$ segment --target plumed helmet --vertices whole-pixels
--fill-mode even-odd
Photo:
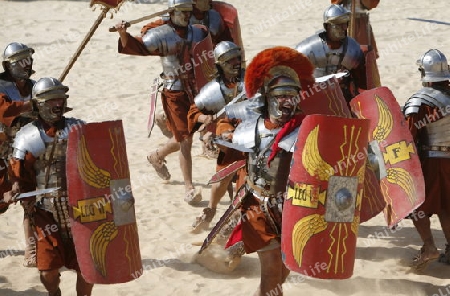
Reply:
[[[421,82],[436,82],[450,80],[450,75],[448,63],[446,58],[444,54],[440,51],[436,49],[430,49],[425,53],[417,60],[417,64],[422,74]]]
[[[168,8],[173,9],[184,11],[192,11],[193,7],[192,9],[193,1],[191,0],[168,0]]]
[[[215,62],[217,63],[230,60],[232,58],[241,56],[241,48],[234,43],[229,41],[220,41],[222,42],[218,43],[214,49],[214,54]]]
[[[36,101],[36,103],[43,103],[51,99],[59,98],[63,98],[67,99],[69,97],[66,93],[68,92],[69,88],[61,83],[58,79],[47,77],[46,78],[42,78],[37,81],[34,85],[32,89],[32,99]]]
[[[35,52],[33,48],[30,48],[22,43],[14,42],[7,45],[3,53],[3,61],[13,63],[32,56],[33,53]]]
[[[350,18],[351,12],[342,6],[342,5],[333,4],[328,7],[325,10],[323,14],[323,21],[324,25],[327,24],[338,24],[345,23],[350,21]]]
[[[298,93],[299,89],[305,89],[314,83],[313,71],[314,67],[306,56],[294,49],[282,46],[278,46],[264,50],[256,55],[247,68],[245,76],[245,86],[247,97],[253,97],[258,91],[264,94],[280,90],[289,91],[294,90]]]

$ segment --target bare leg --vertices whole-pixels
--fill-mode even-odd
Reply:
[[[180,150],[179,157],[180,167],[183,175],[185,190],[185,196],[184,200],[189,204],[195,204],[201,201],[202,197],[201,195],[201,191],[195,189],[192,180],[192,157],[191,153],[192,145],[192,135],[180,142]]]
[[[443,263],[450,264],[450,217],[449,213],[445,210],[442,210],[438,215],[440,221],[441,227],[447,242],[445,246],[445,250],[443,254],[440,255],[439,260],[439,261]]]
[[[176,141],[174,137],[171,137],[164,145],[164,146],[158,149],[158,153],[159,157],[163,159],[170,154],[180,150],[180,143]]]
[[[77,282],[76,284],[77,296],[90,296],[92,292],[93,286],[93,284],[87,283],[82,276],[80,272],[77,272]]]
[[[202,214],[198,217],[196,217],[191,233],[197,234],[207,229],[210,223],[215,215],[217,206],[223,196],[224,196],[228,189],[228,184],[233,180],[233,175],[225,177],[222,181],[212,184],[211,190],[211,194],[209,202],[208,207],[203,209]]]
[[[435,245],[434,238],[433,238],[430,226],[430,218],[426,215],[422,218],[417,215],[412,218],[414,225],[420,236],[424,244],[419,255],[415,260],[414,265],[420,269],[422,265],[427,263],[428,261],[436,259],[439,257],[439,253]]]
[[[192,181],[192,157],[191,153],[192,145],[192,136],[189,137],[180,142],[180,151],[179,155],[180,167],[181,168],[184,180],[185,190],[187,191],[194,188]]]
[[[223,196],[227,193],[229,185],[233,179],[234,175],[232,175],[225,177],[222,181],[213,184],[211,188],[211,195],[210,200],[208,204],[208,207],[213,209],[217,208],[217,206]]]
[[[46,289],[49,293],[49,296],[55,296],[60,295],[59,286],[60,281],[60,277],[59,270],[57,269],[52,269],[54,270],[42,271],[40,273],[40,279],[42,283]]]
[[[445,211],[441,211],[438,215],[443,232],[446,239],[447,243],[450,243],[450,213],[449,213]]]
[[[283,295],[282,285],[286,278],[289,272],[282,261],[281,250],[279,246],[278,248],[270,250],[258,252],[259,257],[261,265],[261,280],[260,285],[258,289],[255,294],[259,296],[272,295]]]

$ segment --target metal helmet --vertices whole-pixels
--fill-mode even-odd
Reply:
[[[440,51],[436,49],[430,49],[425,53],[417,60],[417,64],[421,73],[422,78],[421,79],[422,82],[438,82],[443,81],[450,80],[450,75],[448,63],[446,58],[444,54]]]
[[[168,5],[169,9],[174,9],[169,14],[169,15],[171,22],[177,26],[183,27],[187,27],[189,24],[190,15],[189,17],[186,16],[186,12],[191,12],[193,9],[193,4],[192,0],[169,0]]]
[[[205,12],[211,9],[211,0],[194,0],[193,2],[196,9],[200,11]]]
[[[239,57],[242,55],[241,50],[241,48],[234,43],[229,41],[220,41],[222,42],[218,43],[214,49],[214,54],[215,62],[218,63],[222,62],[227,61],[235,57]]]
[[[33,72],[32,69],[32,62],[33,64],[32,54],[35,52],[33,48],[30,48],[22,43],[14,42],[7,45],[3,53],[3,65],[4,69],[10,73],[14,78],[22,79],[26,79],[30,77]]]
[[[168,8],[170,9],[174,9],[182,11],[192,11],[193,1],[191,0],[168,0]]]
[[[66,108],[68,95],[66,94],[69,89],[68,87],[64,85],[58,80],[50,77],[46,77],[38,80],[34,85],[32,89],[32,99],[36,104],[41,118],[48,122],[55,122],[61,119],[64,112]],[[50,106],[47,102],[53,99],[64,99],[64,104],[61,106]]]
[[[324,25],[327,24],[340,24],[345,23],[350,21],[350,18],[351,12],[342,6],[342,5],[333,4],[326,8],[323,14],[323,21]]]
[[[215,63],[221,70],[226,75],[233,77],[237,77],[240,75],[242,66],[241,59],[242,54],[241,52],[241,48],[234,43],[229,41],[222,41],[217,44],[214,50]],[[236,58],[239,59],[232,60]]]

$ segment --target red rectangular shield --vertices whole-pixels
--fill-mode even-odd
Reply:
[[[356,242],[360,220],[360,212],[367,155],[363,152],[367,145],[367,134],[369,124],[367,120],[321,115],[309,115],[304,119],[299,131],[290,171],[287,195],[283,208],[282,231],[281,247],[285,264],[289,269],[312,277],[326,279],[344,279],[352,276],[355,259]]]
[[[138,233],[135,215],[134,200],[131,189],[129,168],[127,159],[125,138],[121,120],[119,120],[99,123],[91,123],[73,128],[69,132],[66,163],[67,175],[67,182],[73,239],[81,272],[85,280],[90,283],[110,284],[127,282],[137,278],[142,274],[142,265],[139,247]]]
[[[370,119],[370,124],[369,141],[376,152],[378,157],[380,183],[382,192],[387,205],[384,210],[385,217],[389,228],[394,226],[424,202],[425,196],[425,188],[423,175],[420,162],[413,138],[406,123],[404,116],[396,99],[391,91],[386,87],[380,87],[363,92],[354,98],[350,103],[352,110],[358,118]]]

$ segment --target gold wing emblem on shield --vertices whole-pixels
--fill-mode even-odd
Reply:
[[[302,263],[303,253],[304,248],[311,237],[316,234],[321,232],[327,228],[327,223],[322,215],[317,214],[313,214],[305,217],[298,221],[294,226],[292,234],[292,247],[294,254],[292,254],[300,267]]]
[[[384,141],[392,131],[394,123],[393,116],[385,102],[379,97],[375,95],[375,100],[378,106],[379,120],[373,133],[373,138],[379,142]],[[386,178],[389,183],[395,184],[401,187],[406,193],[411,203],[413,205],[415,197],[415,187],[413,184],[413,179],[408,171],[402,168],[387,168],[386,170],[387,174]]]
[[[79,174],[82,180],[91,186],[95,188],[106,188],[110,186],[110,181],[111,177],[109,172],[98,167],[93,161],[91,157],[87,148],[86,141],[84,136],[82,136],[78,148],[77,161]]]
[[[378,108],[379,119],[375,128],[373,132],[373,139],[378,141],[379,142],[385,140],[392,131],[394,123],[393,118],[393,116],[385,102],[378,96],[375,96],[375,100],[377,104]]]
[[[106,277],[106,251],[109,244],[118,234],[118,227],[112,222],[107,222],[100,225],[93,233],[90,239],[90,249],[91,257],[97,270],[104,276]]]
[[[320,154],[318,144],[319,126],[316,126],[309,134],[306,139],[304,148],[302,152],[302,162],[304,167],[309,174],[316,177],[322,181],[328,180],[331,175],[334,175],[334,171],[333,167],[324,160]]]

